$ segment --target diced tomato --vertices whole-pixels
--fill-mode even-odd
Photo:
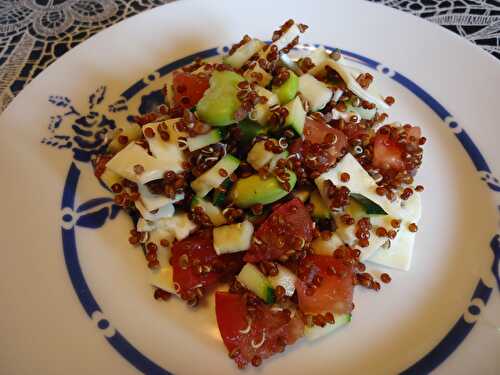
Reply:
[[[304,141],[300,138],[298,138],[294,140],[288,148],[289,153],[291,154],[298,153],[302,152],[303,142]]]
[[[324,122],[306,118],[303,134],[304,134],[304,139],[309,141],[314,144],[320,144],[325,142],[326,135],[331,134],[336,138],[336,142],[328,149],[328,151],[331,157],[331,162],[335,162],[340,155],[342,151],[347,145],[347,138],[345,134],[341,131],[332,127]]]
[[[393,169],[394,170],[399,171],[404,169],[404,163],[402,157],[402,149],[395,140],[391,139],[389,135],[383,134],[377,134],[374,139],[373,160],[373,164],[374,166],[383,170]]]
[[[369,138],[372,131],[369,130],[360,126],[360,123],[347,123],[343,129],[343,133],[346,135],[349,140],[352,139],[362,139]]]
[[[224,343],[230,354],[240,368],[245,367],[256,356],[264,359],[284,350],[285,346],[293,343],[303,335],[304,324],[298,313],[291,317],[291,310],[273,311],[270,306],[260,303],[251,311],[247,310],[247,305],[242,295],[225,292],[216,292],[215,298],[217,323]]]
[[[177,105],[187,109],[194,107],[202,97],[204,93],[209,87],[209,78],[202,78],[193,74],[182,72],[180,73],[174,73],[173,83],[174,97],[174,101]]]
[[[171,262],[173,269],[173,281],[179,285],[179,293],[183,299],[188,300],[194,298],[194,289],[198,287],[208,287],[215,284],[219,280],[229,277],[238,273],[243,266],[242,253],[227,254],[220,256],[216,255],[213,245],[212,230],[203,230],[196,233],[181,241],[175,243],[172,248]],[[210,271],[203,270],[203,266],[209,267]],[[199,272],[201,266],[202,272]]]
[[[418,127],[406,125],[404,127],[406,134],[406,138],[403,138],[403,143],[398,142],[394,135],[391,138],[390,134],[378,132],[374,138],[373,145],[373,166],[381,169],[384,171],[392,170],[394,173],[402,170],[406,167],[402,156],[405,149],[405,145],[410,143],[417,147],[421,134],[421,129]]]
[[[216,315],[220,333],[229,352],[232,352],[239,344],[241,333],[248,324],[246,316],[247,313],[246,304],[242,296],[238,294],[223,292],[216,292],[215,296],[216,306]]]
[[[251,263],[267,260],[278,259],[291,249],[301,250],[303,246],[312,240],[313,228],[313,223],[309,213],[302,202],[297,197],[283,204],[276,208],[268,218],[263,222],[255,233],[257,241],[253,241],[252,245],[245,255],[244,260]]]
[[[299,273],[300,277],[296,283],[296,287],[298,298],[299,308],[303,313],[310,314],[322,314],[327,312],[331,312],[335,314],[342,314],[351,312],[352,308],[353,294],[353,266],[345,264],[343,259],[337,259],[333,256],[317,255],[308,255],[301,263],[299,267]],[[314,278],[319,276],[321,280],[320,285],[314,289],[313,295],[308,295],[308,291],[313,282]]]

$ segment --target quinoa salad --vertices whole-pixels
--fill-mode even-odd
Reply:
[[[207,61],[199,60],[168,75],[164,85],[165,103],[152,112],[120,125],[108,142],[107,150],[94,160],[95,175],[114,195],[114,202],[133,217],[134,227],[130,232],[129,242],[144,252],[155,300],[171,300],[175,297],[195,308],[209,298],[215,298],[215,313],[220,334],[229,356],[239,368],[261,365],[262,361],[301,339],[315,340],[355,321],[354,289],[361,287],[377,292],[392,280],[388,273],[370,270],[381,266],[401,270],[409,270],[420,215],[422,186],[415,183],[414,178],[421,163],[426,139],[418,126],[391,121],[386,111],[396,102],[392,96],[382,96],[376,89],[373,76],[349,63],[338,50],[331,51],[320,48],[301,49],[300,55],[294,49],[308,26],[289,20],[274,32],[270,44],[246,35],[220,59]]]

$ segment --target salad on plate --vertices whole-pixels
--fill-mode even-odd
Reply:
[[[396,101],[391,97],[382,97],[375,88],[372,74],[360,71],[346,60],[338,50],[330,51],[323,48],[295,48],[308,26],[288,20],[273,35],[270,44],[246,35],[222,59],[196,62],[170,73],[164,86],[166,102],[153,112],[121,125],[109,140],[107,151],[94,160],[95,175],[114,195],[114,201],[131,215],[135,226],[130,232],[129,244],[142,247],[151,275],[155,298],[167,300],[173,295],[194,307],[207,298],[215,298],[215,311],[220,334],[230,356],[241,369],[248,365],[259,366],[262,361],[302,338],[314,340],[350,323],[354,313],[353,293],[356,286],[376,291],[392,280],[388,273],[368,272],[378,265],[403,270],[409,270],[421,209],[422,185],[415,185],[414,177],[421,164],[426,139],[418,126],[388,121],[387,109]]]

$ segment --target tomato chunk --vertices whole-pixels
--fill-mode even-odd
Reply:
[[[343,259],[338,259],[333,256],[317,255],[308,255],[301,263],[299,267],[299,278],[296,283],[296,287],[298,296],[299,308],[304,314],[322,314],[327,312],[331,312],[335,314],[342,314],[351,312],[352,308],[353,294],[353,266],[345,264]],[[314,284],[315,278],[319,278],[322,282],[314,289],[310,287]]]
[[[399,171],[404,169],[404,163],[402,157],[402,150],[396,141],[390,138],[389,135],[383,134],[377,134],[374,140],[373,161],[373,165],[378,168],[385,170],[391,169]]]
[[[188,109],[194,107],[202,97],[204,93],[209,87],[209,79],[204,77],[203,78],[193,74],[183,72],[181,73],[174,73],[173,83],[174,97],[174,103],[181,107]]]
[[[224,343],[230,355],[241,369],[257,357],[261,360],[283,351],[286,345],[292,344],[303,335],[304,324],[299,314],[291,314],[291,310],[273,310],[268,306],[262,303],[257,303],[252,310],[247,309],[246,299],[243,295],[225,292],[216,292],[215,298],[217,323]]]
[[[313,228],[313,223],[309,213],[302,202],[299,199],[295,198],[290,201],[283,204],[274,210],[272,214],[262,223],[254,235],[256,239],[245,255],[244,260],[251,263],[267,260],[278,259],[291,249],[300,250],[308,243],[312,240]]]
[[[180,297],[184,299],[191,300],[196,297],[196,289],[200,287],[203,288],[216,284],[219,280],[227,278],[236,274],[240,271],[243,265],[242,257],[242,253],[227,254],[220,256],[217,255],[213,247],[212,230],[204,230],[195,233],[187,238],[174,244],[172,248],[172,255],[170,261],[173,268],[173,281],[178,284]]]
[[[303,132],[305,140],[309,141],[314,144],[320,144],[325,142],[325,138],[328,134],[332,135],[335,142],[328,149],[328,153],[330,156],[330,162],[335,162],[341,154],[342,150],[347,146],[347,138],[345,134],[340,130],[334,128],[329,125],[325,122],[315,120],[307,118],[305,123]]]
[[[421,136],[421,129],[418,127],[406,125],[404,126],[406,137],[398,141],[398,136],[397,129],[392,128],[390,135],[385,132],[378,132],[374,138],[373,145],[373,166],[381,169],[384,171],[392,170],[396,172],[405,169],[405,164],[403,159],[403,155],[406,145],[411,144],[415,147],[418,146],[418,143]]]

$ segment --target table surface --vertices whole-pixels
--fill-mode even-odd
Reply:
[[[48,66],[67,51],[101,30],[117,22],[151,8],[171,2],[176,0],[0,0],[0,114],[23,87]],[[441,25],[480,46],[500,60],[500,0],[420,0],[416,1],[400,0],[368,0],[406,11]]]

